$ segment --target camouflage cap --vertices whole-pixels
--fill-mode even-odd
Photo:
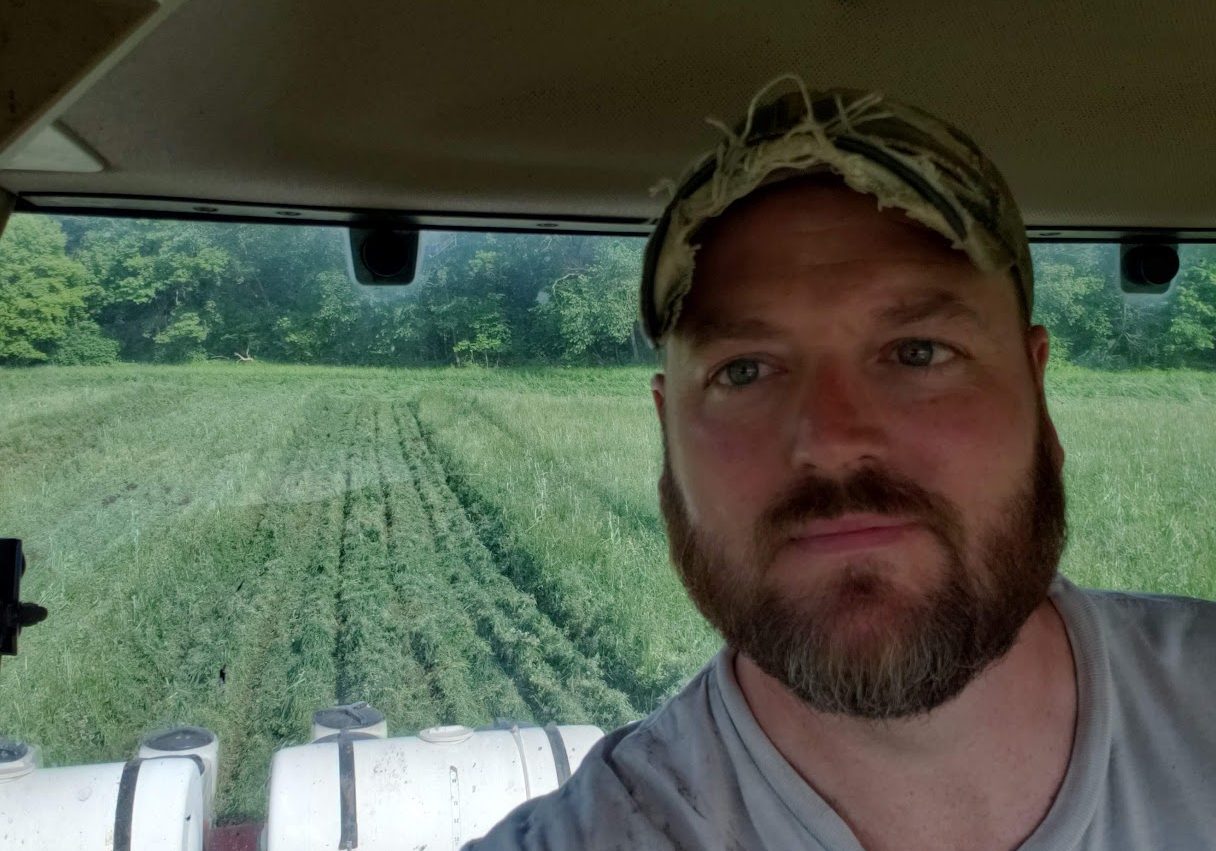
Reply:
[[[850,189],[876,196],[879,208],[891,206],[946,237],[985,273],[1010,269],[1027,321],[1033,307],[1033,274],[1025,229],[1017,204],[999,171],[970,138],[949,124],[917,108],[888,99],[881,94],[844,88],[810,92],[799,77],[785,74],[763,87],[753,100],[745,120],[733,130],[711,120],[725,135],[716,149],[701,157],[678,183],[667,182],[672,196],[647,243],[640,292],[642,326],[651,342],[660,346],[679,318],[682,301],[692,285],[697,232],[701,225],[762,185],[818,171],[829,171],[839,175]],[[765,99],[780,83],[790,83],[795,90]]]

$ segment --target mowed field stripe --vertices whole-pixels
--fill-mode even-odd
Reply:
[[[379,462],[385,498],[393,519],[389,541],[389,558],[397,619],[408,636],[409,649],[422,670],[421,684],[429,690],[435,709],[424,713],[417,702],[398,701],[396,712],[407,730],[435,724],[463,724],[475,727],[489,724],[500,718],[528,720],[531,712],[512,679],[498,663],[492,649],[479,632],[468,598],[449,576],[462,573],[463,565],[451,561],[436,539],[403,439],[393,402],[379,411]]]
[[[335,646],[336,699],[340,704],[366,700],[385,712],[396,730],[403,721],[398,715],[401,705],[409,705],[412,717],[435,718],[438,714],[429,690],[424,688],[423,671],[412,652],[408,625],[392,576],[398,569],[390,544],[393,510],[382,464],[381,402],[375,398],[354,401],[341,438],[347,448],[342,532],[334,591],[337,631]]]
[[[655,515],[650,523],[620,517],[598,488],[585,488],[582,473],[592,454],[620,455],[606,465],[633,465],[631,480],[653,494],[653,480],[646,481],[648,436],[621,429],[609,410],[596,410],[606,416],[570,421],[580,401],[539,392],[511,394],[538,434],[528,442],[481,415],[483,391],[428,391],[420,395],[419,412],[422,434],[443,472],[444,479],[499,568],[587,658],[594,659],[607,685],[626,695],[639,715],[651,710],[683,683],[689,674],[713,654],[719,641],[692,608],[667,562],[664,539]],[[548,445],[571,428],[583,437],[584,455],[552,453]],[[631,499],[618,497],[610,502],[627,505],[640,499],[640,493]]]
[[[333,468],[333,425],[350,416],[348,402],[319,390],[294,430],[282,463],[283,475],[261,506],[253,536],[234,547],[233,557],[258,558],[256,563],[247,562],[246,580],[234,593],[227,614],[234,633],[223,691],[225,699],[214,723],[222,745],[217,807],[222,822],[264,817],[269,761],[275,749],[307,740],[311,712],[334,702],[336,619],[333,589],[337,583],[338,548],[342,532],[343,470]]]
[[[397,408],[397,420],[402,439],[402,453],[412,471],[421,503],[441,553],[454,568],[448,576],[454,591],[467,599],[480,635],[490,644],[501,666],[512,678],[531,709],[534,721],[570,723],[586,722],[613,727],[639,716],[625,694],[606,683],[598,663],[586,657],[538,606],[534,597],[513,584],[494,561],[494,556],[479,537],[477,527],[448,483],[446,472],[423,436],[414,404]]]

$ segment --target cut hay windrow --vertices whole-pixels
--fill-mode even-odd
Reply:
[[[451,489],[459,495],[487,548],[514,583],[535,597],[539,607],[587,657],[595,659],[609,685],[625,693],[640,712],[648,711],[668,696],[716,649],[717,639],[691,607],[670,567],[656,506],[645,513],[637,484],[656,474],[654,424],[646,420],[646,430],[636,428],[643,401],[630,408],[615,400],[596,416],[578,415],[583,401],[535,393],[513,405],[511,413],[535,431],[527,441],[484,413],[489,392],[422,392],[419,401],[419,418]],[[614,470],[590,484],[584,472],[597,452],[600,467]],[[582,451],[557,450],[565,433],[582,436]],[[645,606],[628,605],[631,600],[646,600]],[[653,492],[653,479],[642,492]],[[620,482],[622,467],[629,484]]]
[[[413,407],[397,411],[397,423],[402,439],[402,454],[409,467],[436,545],[451,568],[448,578],[453,591],[466,600],[479,635],[491,646],[504,671],[511,676],[537,722],[588,723],[615,726],[637,716],[625,695],[606,685],[597,665],[580,653],[560,630],[537,608],[535,597],[512,584],[479,538],[476,529],[456,495],[448,486],[444,470],[421,434]]]

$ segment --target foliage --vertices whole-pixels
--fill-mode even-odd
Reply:
[[[490,357],[494,356],[496,365],[501,355],[508,351],[511,343],[511,331],[504,312],[502,295],[496,293],[479,300],[462,297],[446,306],[449,311],[458,307],[456,313],[462,315],[460,330],[455,334],[461,338],[453,345],[452,350],[459,366],[462,359],[481,360],[484,365],[489,365]]]
[[[1216,264],[1195,266],[1185,271],[1182,277],[1173,312],[1166,327],[1164,345],[1170,362],[1180,364],[1202,365],[1216,363],[1216,300]]]
[[[544,297],[534,310],[542,327],[541,346],[547,346],[547,353],[567,363],[594,363],[621,362],[639,359],[635,329],[637,310],[636,295],[638,274],[633,245],[623,240],[605,240],[595,246],[592,264],[585,269],[574,271],[558,279],[543,293]]]
[[[1209,252],[1194,251],[1166,296],[1128,299],[1119,292],[1118,253],[1114,246],[1058,244],[1033,246],[1036,274],[1035,321],[1045,325],[1051,333],[1053,357],[1077,364],[1101,368],[1165,367],[1186,365],[1216,369],[1216,261]]]
[[[213,301],[233,275],[233,255],[222,245],[223,227],[193,222],[110,220],[93,221],[82,236],[78,256],[97,284],[90,305],[93,320],[118,341],[123,360],[180,361],[203,351],[208,332],[218,319]]]
[[[105,365],[115,363],[119,355],[119,345],[117,341],[105,335],[101,328],[94,321],[85,319],[68,328],[65,334],[58,341],[51,352],[49,362],[60,365]]]
[[[113,358],[153,364],[236,358],[286,363],[389,366],[560,363],[567,366],[653,363],[637,324],[636,288],[641,266],[641,241],[635,238],[503,233],[425,233],[418,280],[405,287],[362,287],[347,274],[345,234],[341,229],[265,225],[14,216],[0,246],[0,364],[101,363]],[[1055,360],[1102,368],[1189,366],[1216,369],[1216,247],[1185,246],[1182,271],[1167,297],[1127,299],[1119,290],[1116,247],[1107,244],[1036,244],[1032,252],[1036,270],[1035,319],[1050,328]]]
[[[407,287],[368,288],[353,284],[346,271],[344,233],[338,229],[106,219],[16,217],[9,254],[22,257],[20,271],[10,264],[9,275],[25,282],[7,287],[8,301],[37,306],[48,317],[37,328],[27,316],[7,331],[0,364],[43,361],[54,348],[62,363],[106,360],[113,339],[123,361],[172,363],[207,358],[251,358],[278,362],[376,365],[465,364],[496,365],[554,359],[570,364],[645,362],[649,354],[638,344],[633,293],[640,266],[639,239],[495,233],[434,233],[424,236],[419,279]],[[30,291],[28,264],[36,255],[41,263],[76,270],[72,285]],[[69,328],[88,339],[55,348]],[[30,231],[58,232],[60,237],[31,244]]]
[[[14,216],[10,221],[0,248],[0,363],[21,364],[43,362],[79,320],[86,317],[86,300],[95,290],[85,269],[65,253],[66,237],[59,224],[53,218]]]
[[[1103,276],[1075,265],[1056,262],[1045,262],[1036,269],[1038,280],[1036,288],[1035,321],[1050,328],[1054,356],[1072,360],[1087,360],[1102,355],[1111,338],[1121,306],[1118,295]]]

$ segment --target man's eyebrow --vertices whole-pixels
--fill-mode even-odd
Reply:
[[[876,310],[873,315],[878,322],[887,325],[905,325],[931,318],[962,318],[982,327],[988,326],[980,313],[952,292],[940,290],[921,295],[903,299],[896,303]],[[700,349],[716,342],[732,340],[765,339],[783,335],[783,331],[779,326],[759,318],[724,318],[698,318],[678,327],[678,332],[686,337],[692,349]]]
[[[758,318],[700,318],[688,323],[688,327],[678,329],[688,339],[690,346],[694,350],[704,348],[712,343],[727,340],[768,338],[779,335],[781,331],[777,326]]]
[[[923,295],[902,300],[895,304],[876,310],[874,316],[880,323],[890,325],[905,325],[931,318],[959,318],[968,320],[981,327],[987,327],[987,322],[978,311],[954,293],[948,291],[940,290]]]

